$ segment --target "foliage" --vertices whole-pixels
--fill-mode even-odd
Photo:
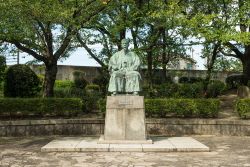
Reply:
[[[229,75],[226,79],[225,81],[227,85],[228,89],[234,89],[239,87],[237,86],[241,86],[245,84],[244,83],[246,79],[244,75],[242,74],[231,74],[233,75]]]
[[[93,84],[99,85],[101,91],[103,95],[106,95],[107,94],[107,90],[109,82],[109,76],[106,74],[102,74],[104,75],[99,75],[99,76],[93,79]]]
[[[84,89],[88,83],[88,81],[84,78],[85,74],[84,72],[79,71],[75,71],[73,72],[74,80],[74,85],[75,87],[80,89]]]
[[[204,88],[203,83],[199,82],[191,84],[179,84],[179,88],[178,89],[175,93],[175,97],[184,98],[202,98],[204,95],[204,91],[203,93]]]
[[[148,98],[202,98],[203,96],[203,85],[200,81],[200,83],[187,84],[183,84],[167,83],[160,85],[154,85],[152,90],[147,87],[143,87],[143,95]]]
[[[219,110],[219,104],[220,104],[219,100],[213,99],[146,99],[145,102],[145,109],[147,116],[151,117],[155,117],[162,118],[169,116],[186,117],[193,117],[212,118],[217,117]]]
[[[188,99],[170,98],[168,99],[158,98],[156,99],[145,99],[145,108],[146,116],[149,117],[161,118],[170,117],[190,117],[209,118],[216,118],[218,115],[220,103],[221,102],[217,99]],[[98,101],[98,103],[100,108],[99,109],[103,112],[105,112],[106,108],[106,102],[105,98]]]
[[[7,69],[6,74],[4,81],[4,96],[7,97],[33,97],[37,95],[41,89],[41,84],[39,79],[37,76],[28,66],[24,65],[13,65]]]
[[[220,95],[226,90],[226,86],[224,82],[217,80],[211,80],[209,84],[208,85],[207,91],[206,94],[207,92],[206,96],[210,98],[214,98]]]
[[[57,89],[57,86],[54,90],[54,96],[58,98],[81,98],[86,95],[86,94],[85,90],[73,87],[69,88],[71,87],[61,88],[63,87],[58,87]]]
[[[83,106],[83,110],[86,112],[94,112],[100,110],[98,102],[101,98],[101,96],[100,92],[87,92],[85,96],[82,97]]]
[[[185,21],[191,32],[203,43],[205,38],[205,43],[211,44],[215,43],[220,44],[216,52],[228,57],[233,57],[239,60],[238,62],[241,62],[243,67],[243,72],[247,79],[250,80],[250,56],[248,51],[250,47],[250,32],[248,31],[250,26],[249,17],[250,1],[240,0],[231,0],[227,1],[223,0],[207,0],[203,1],[197,0],[189,0],[181,2],[185,10],[186,17]],[[219,54],[216,55],[219,56]]]
[[[0,101],[0,115],[19,116],[28,116],[32,115],[41,116],[72,116],[76,115],[81,112],[82,106],[81,100],[76,98],[1,98]]]
[[[56,80],[55,83],[55,88],[72,88],[74,86],[74,82],[73,82],[69,80]]]
[[[242,64],[239,59],[233,58],[229,58],[224,56],[220,56],[216,59],[213,69],[215,71],[223,71],[238,72],[242,72],[243,70]]]
[[[131,38],[131,45],[135,48],[133,49],[141,58],[142,64],[146,66],[147,65],[148,76],[146,77],[150,83],[154,79],[152,69],[159,67],[166,69],[166,65],[173,60],[182,57],[187,57],[186,48],[183,44],[187,36],[188,35],[182,33],[183,28],[180,22],[178,12],[181,12],[177,4],[173,1],[163,2],[162,0],[146,1],[121,0],[119,1],[111,1],[109,8],[101,13],[96,19],[89,23],[89,26],[83,27],[77,37],[78,40],[82,47],[84,47],[90,56],[96,60],[102,67],[106,67],[109,59],[114,52],[121,49],[121,40],[124,38]],[[98,44],[104,46],[99,53],[95,50],[91,49],[91,45]],[[127,32],[132,33],[129,36]]]
[[[250,118],[250,99],[240,99],[236,102],[235,107],[235,109],[238,113],[241,118]]]
[[[86,91],[89,92],[95,93],[96,92],[100,92],[100,86],[95,84],[88,84],[85,88]]]
[[[180,77],[179,82],[180,83],[191,83],[202,82],[203,80],[203,78],[197,77]]]
[[[5,68],[6,68],[6,58],[4,56],[0,56],[0,83],[3,81]]]
[[[49,97],[53,96],[53,86],[56,78],[57,68],[57,62],[68,57],[70,52],[74,50],[76,46],[73,44],[73,39],[80,27],[85,25],[108,6],[109,1],[105,1],[105,2],[97,0],[91,1],[82,0],[76,1],[61,1],[50,0],[44,1],[40,0],[34,1],[25,0],[21,1],[17,0],[7,0],[3,1],[0,1],[0,16],[1,20],[0,25],[0,41],[15,45],[16,48],[34,57],[36,60],[44,63],[46,69],[44,91],[44,96]]]

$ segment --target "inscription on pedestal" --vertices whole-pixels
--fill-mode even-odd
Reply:
[[[144,96],[108,96],[107,99],[107,104],[105,121],[104,140],[126,140],[145,141],[146,139],[146,133],[145,128],[146,130],[145,121],[144,100]]]

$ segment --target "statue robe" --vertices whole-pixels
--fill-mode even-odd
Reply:
[[[120,51],[116,53],[110,58],[109,65],[109,70],[111,73],[108,90],[110,92],[131,93],[140,91],[140,83],[141,77],[138,71],[139,69],[140,64],[140,60],[138,56],[133,52],[129,52],[125,54],[123,51]]]

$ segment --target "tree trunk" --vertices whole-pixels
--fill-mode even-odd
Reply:
[[[55,61],[55,62],[47,64],[45,64],[45,73],[44,84],[43,97],[53,97],[54,95],[54,86],[56,78],[57,70],[57,61]]]
[[[206,77],[204,83],[204,87],[205,97],[207,97],[208,84],[209,84],[211,77],[212,72],[214,65],[218,52],[218,50],[220,46],[220,42],[216,43],[214,43],[214,45],[211,60],[210,58],[210,62],[208,62],[207,72]]]
[[[152,76],[153,78],[152,73],[153,59],[152,55],[152,51],[149,51],[147,54],[147,67],[148,65],[147,73],[148,83],[150,88],[152,88],[152,83],[153,85],[152,80],[153,80]]]
[[[167,54],[166,53],[166,46],[167,48],[166,43],[166,36],[165,29],[163,29],[162,32],[162,38],[163,42],[162,49],[163,50],[162,57],[162,80],[164,84],[166,81],[166,71],[167,73],[166,66],[167,65],[166,61],[167,63],[166,58]]]
[[[242,63],[243,68],[244,82],[244,83],[242,84],[247,85],[249,80],[250,80],[250,45],[246,45],[248,46],[245,46],[245,52],[241,59],[240,59]]]

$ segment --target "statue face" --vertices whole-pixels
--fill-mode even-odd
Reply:
[[[127,40],[122,40],[121,42],[121,46],[122,48],[126,48],[127,50],[129,43]]]

